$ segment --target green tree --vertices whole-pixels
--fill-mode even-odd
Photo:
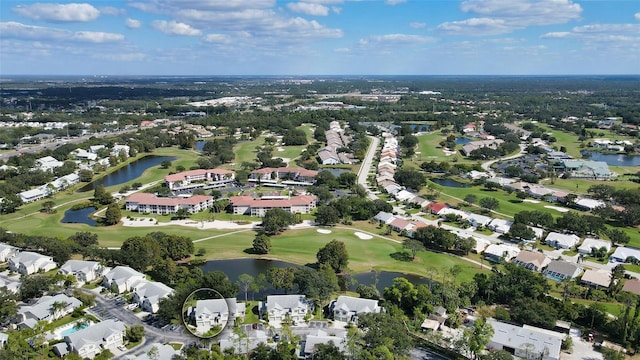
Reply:
[[[177,210],[174,216],[178,219],[184,219],[188,218],[191,214],[188,208],[181,208]]]
[[[162,169],[166,169],[170,168],[172,164],[171,161],[167,160],[163,160],[160,165]]]
[[[270,237],[265,234],[257,234],[253,241],[252,250],[255,254],[268,254],[271,248],[271,242]]]
[[[236,283],[241,291],[243,291],[245,296],[245,302],[249,301],[248,300],[248,291],[250,290],[251,286],[255,281],[254,277],[249,274],[244,273],[239,275],[237,280]]]
[[[131,342],[137,342],[141,341],[144,336],[145,332],[144,326],[140,325],[133,325],[126,329],[126,338]]]
[[[326,245],[317,252],[316,256],[319,264],[328,264],[336,272],[340,272],[346,269],[348,262],[349,257],[344,242],[336,240],[332,240]]]
[[[318,207],[316,211],[315,218],[315,222],[320,225],[334,225],[340,221],[340,214],[333,206],[327,205]]]
[[[280,208],[274,208],[269,210],[268,210],[262,220],[262,230],[268,235],[274,235],[279,233],[286,229],[290,225],[295,224],[295,215]]]
[[[358,319],[358,328],[364,331],[363,340],[366,350],[370,352],[380,346],[384,346],[391,352],[399,356],[403,356],[413,347],[413,342],[400,314],[386,312],[384,313],[372,313],[360,315]]]
[[[49,214],[54,213],[55,211],[55,202],[50,200],[43,202],[41,211],[44,213]]]
[[[116,203],[110,203],[107,208],[105,212],[105,215],[103,219],[103,223],[108,226],[110,225],[114,225],[118,224],[122,216],[120,206]]]
[[[294,285],[295,271],[291,268],[279,268],[276,267],[268,269],[266,276],[266,279],[276,290],[281,289],[285,290],[287,292],[293,289]]]
[[[410,251],[412,255],[411,259],[414,260],[418,251],[424,251],[425,249],[423,243],[417,240],[413,239],[406,239],[403,244],[403,248],[408,250]]]
[[[467,203],[470,204],[474,204],[477,200],[477,196],[473,194],[469,194],[465,196],[463,200]]]
[[[113,203],[114,200],[112,195],[108,192],[106,190],[104,186],[103,185],[102,185],[95,186],[93,200],[102,205],[107,205]]]
[[[479,205],[484,208],[490,210],[494,210],[498,208],[499,206],[499,202],[497,199],[489,197],[485,197],[479,200]]]
[[[120,252],[121,260],[126,264],[139,271],[145,271],[148,267],[153,265],[160,256],[161,252],[159,245],[151,236],[146,236],[144,237],[133,237],[128,239],[122,244]]]
[[[510,228],[508,234],[510,237],[514,239],[527,241],[532,240],[536,237],[535,232],[526,225],[521,223],[514,223]]]
[[[313,355],[314,358],[326,360],[345,360],[348,358],[344,354],[333,342],[334,341],[329,341],[327,344],[319,343],[315,348]]]

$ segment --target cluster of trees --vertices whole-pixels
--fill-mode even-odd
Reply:
[[[4,229],[0,229],[0,242],[8,244],[25,250],[38,252],[52,257],[56,263],[61,264],[68,261],[73,253],[88,254],[90,248],[95,247],[98,243],[97,235],[89,232],[78,232],[65,239],[54,238],[42,236],[38,236],[9,232]]]
[[[288,146],[293,145],[307,145],[307,139],[306,134],[304,130],[300,129],[293,128],[288,130],[283,136],[282,141],[283,144]]]
[[[394,175],[394,178],[397,183],[404,187],[416,190],[420,190],[426,183],[426,179],[425,175],[421,172],[415,169],[411,168],[404,168],[404,167],[397,170]]]
[[[595,209],[593,212],[606,221],[612,221],[627,226],[637,226],[640,222],[640,188],[630,189],[617,189],[612,186],[604,184],[590,186],[587,190],[593,197],[608,202],[606,206]],[[625,209],[614,209],[609,203],[612,202],[621,206]]]
[[[234,160],[235,156],[233,149],[233,147],[237,142],[234,137],[226,137],[205,141],[202,152],[204,156],[198,158],[196,162],[199,168],[204,169],[209,169],[214,168],[222,164],[230,163]]]
[[[431,226],[427,226],[418,229],[415,233],[414,238],[422,243],[427,248],[445,251],[450,251],[461,254],[468,254],[475,246],[475,240],[472,238],[462,238],[447,230],[440,228]]]
[[[353,220],[367,220],[371,218],[381,211],[392,212],[392,206],[384,201],[379,199],[372,201],[364,197],[345,197],[337,198],[326,205],[319,208],[316,214],[316,222],[323,225],[332,225],[336,223],[340,220],[347,222]]]
[[[137,270],[144,271],[158,263],[161,260],[169,260],[176,261],[187,257],[194,252],[194,248],[192,240],[187,237],[159,232],[153,232],[143,236],[138,236],[129,238],[125,240],[120,249],[119,257],[121,263],[125,264]]]
[[[456,163],[452,163],[448,161],[436,162],[432,160],[428,162],[424,162],[420,164],[420,168],[424,171],[428,173],[441,173],[453,175],[457,175],[469,172],[473,170],[480,171],[484,171],[481,166],[481,164],[473,163],[475,164]]]

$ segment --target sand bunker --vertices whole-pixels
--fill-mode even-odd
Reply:
[[[354,232],[354,235],[358,237],[359,239],[364,240],[369,240],[373,238],[372,236],[364,233],[358,232]]]
[[[323,234],[329,234],[333,231],[326,229],[317,229],[317,232]]]
[[[524,199],[523,202],[531,203],[536,204],[540,203],[540,201],[536,200],[528,199]]]
[[[570,211],[570,209],[560,207],[552,206],[545,206],[543,207],[558,211],[564,213]]]

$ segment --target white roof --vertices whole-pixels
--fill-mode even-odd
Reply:
[[[449,214],[451,214],[459,216],[463,219],[467,219],[469,216],[467,212],[447,207],[442,209],[436,213],[440,216],[445,216]]]
[[[493,327],[494,331],[491,342],[517,349],[526,349],[528,346],[533,345],[531,351],[539,354],[545,352],[545,348],[548,349],[548,357],[558,359],[559,357],[561,345],[564,335],[562,334],[526,325],[522,327],[501,322],[488,318],[487,322]]]
[[[623,259],[623,261],[629,257],[633,257],[637,259],[640,259],[640,249],[631,248],[627,247],[618,247],[610,257],[610,260],[614,258],[619,259]]]
[[[334,309],[342,310],[350,312],[354,312],[359,314],[366,313],[376,313],[380,312],[380,308],[377,300],[367,299],[348,296],[339,296],[334,305]]]
[[[575,204],[584,207],[584,208],[593,209],[600,207],[605,206],[604,202],[600,200],[591,199],[587,198],[582,198],[575,201]]]
[[[410,192],[405,190],[402,190],[398,192],[393,196],[399,201],[403,201],[408,200],[416,196],[416,195]]]
[[[597,285],[604,287],[609,287],[611,280],[611,272],[609,271],[600,269],[596,270],[588,269],[582,276],[581,281]]]
[[[318,344],[327,344],[331,341],[340,351],[344,352],[345,348],[345,338],[335,336],[325,335],[326,336],[320,335],[308,335],[306,338],[304,352],[307,354],[314,353]]]
[[[468,214],[467,212],[467,219],[469,220],[473,220],[475,223],[483,225],[483,226],[489,224],[493,219],[490,217],[482,215],[469,212]]]
[[[267,311],[271,311],[273,309],[286,309],[307,308],[308,306],[305,295],[271,295],[267,296],[266,307],[267,307]]]
[[[499,258],[500,257],[505,256],[505,260],[509,261],[511,259],[519,254],[520,250],[519,248],[514,246],[503,244],[490,244],[484,251],[484,255],[492,255]]]
[[[67,274],[82,273],[89,273],[93,271],[98,265],[99,267],[99,262],[95,261],[75,260],[68,260],[64,265],[59,268],[59,273]]]
[[[37,262],[49,262],[54,263],[51,257],[37,253],[33,252],[24,251],[19,253],[14,257],[10,260],[15,264],[23,264],[27,267]]]
[[[550,232],[545,239],[546,243],[554,242],[565,247],[572,247],[576,245],[580,240],[579,236],[572,234],[563,234],[554,232]]]
[[[579,251],[585,253],[591,253],[592,249],[592,248],[599,249],[603,247],[607,249],[608,252],[611,248],[611,242],[606,240],[590,238],[586,238],[583,242],[578,248]]]

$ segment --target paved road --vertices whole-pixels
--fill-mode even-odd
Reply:
[[[495,163],[520,157],[524,155],[525,154],[524,152],[525,146],[524,144],[520,144],[520,149],[518,153],[511,156],[503,157],[492,160],[486,162],[481,164],[481,166],[485,172],[489,173],[492,178],[496,175],[494,171],[492,169],[491,171],[491,166]]]
[[[145,345],[157,342],[162,343],[172,342],[188,344],[199,340],[197,338],[189,334],[167,331],[153,327],[145,323],[130,310],[125,309],[122,305],[117,305],[113,299],[109,299],[100,294],[84,289],[81,291],[96,295],[96,305],[88,310],[91,314],[101,319],[111,318],[121,320],[126,326],[139,325],[145,326],[145,337],[141,344],[135,348],[125,352],[121,352],[115,355],[121,356],[126,353],[135,354],[143,349]]]
[[[367,189],[367,193],[370,200],[375,200],[379,198],[370,191],[367,180],[372,165],[373,159],[376,153],[380,140],[378,137],[368,136],[371,141],[370,145],[364,159],[358,172],[357,183]]]

